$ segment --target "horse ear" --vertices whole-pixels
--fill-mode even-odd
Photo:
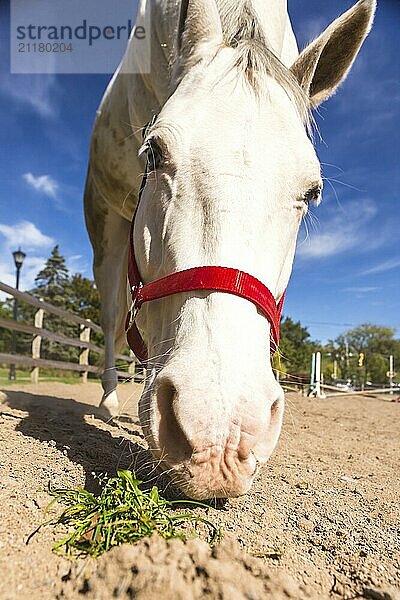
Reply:
[[[360,0],[353,7],[338,18],[315,40],[306,47],[292,66],[291,70],[296,77],[304,91],[309,95],[311,104],[315,107],[332,95],[347,75],[356,57],[363,42],[371,29],[376,6],[376,0]]]
[[[200,47],[210,45],[217,46],[223,43],[223,39],[221,19],[219,13],[215,0],[183,0],[181,4],[178,32],[178,57],[181,65],[187,65],[198,60]]]

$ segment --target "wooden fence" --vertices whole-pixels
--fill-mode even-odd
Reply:
[[[39,368],[48,368],[80,372],[82,381],[86,383],[88,373],[99,373],[99,366],[89,364],[89,351],[94,352],[101,356],[104,352],[104,348],[91,343],[90,336],[92,331],[102,333],[101,327],[92,321],[84,319],[73,313],[69,312],[37,298],[28,293],[17,290],[0,281],[0,291],[9,295],[38,309],[34,316],[34,323],[30,324],[12,319],[0,318],[0,327],[16,332],[32,334],[31,356],[16,354],[0,353],[0,363],[32,367],[31,374],[32,382],[37,383],[39,379]],[[78,347],[80,350],[78,363],[41,358],[41,343],[43,338],[68,346]],[[79,326],[79,336],[74,338],[46,330],[43,326],[44,317],[47,312]],[[117,375],[122,378],[132,378],[135,371],[135,361],[134,356],[116,355],[116,358],[122,360],[128,364],[128,372],[117,370]]]

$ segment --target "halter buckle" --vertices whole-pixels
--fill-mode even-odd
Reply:
[[[128,332],[131,328],[135,322],[140,306],[138,303],[138,294],[139,290],[143,287],[142,283],[131,287],[132,302],[130,308],[129,312],[127,316],[127,321],[125,331]]]

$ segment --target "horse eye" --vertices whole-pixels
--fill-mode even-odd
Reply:
[[[160,147],[154,139],[148,142],[146,150],[147,155],[147,159],[148,171],[151,172],[157,170],[161,165],[163,158],[162,151]]]
[[[303,198],[305,203],[309,204],[312,202],[319,203],[321,196],[322,189],[320,185],[317,185],[312,188],[305,193]]]

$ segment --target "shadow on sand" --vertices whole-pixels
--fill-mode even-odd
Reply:
[[[143,489],[148,489],[156,484],[166,498],[172,500],[177,499],[190,501],[171,481],[168,477],[156,470],[150,451],[145,446],[144,438],[137,418],[125,414],[115,420],[105,420],[101,412],[94,406],[76,400],[17,391],[5,389],[7,399],[3,405],[29,414],[23,417],[15,429],[25,435],[43,442],[50,442],[73,462],[82,466],[85,474],[85,489],[92,492],[99,493],[98,481],[92,474],[107,473],[108,477],[115,475],[117,470],[128,469],[135,471],[137,477],[143,481]],[[215,499],[205,503],[216,509],[226,509],[227,505],[225,499]]]
[[[122,417],[120,421],[105,421],[96,407],[75,400],[11,390],[5,390],[7,399],[3,405],[28,413],[15,428],[25,435],[43,442],[50,442],[73,462],[82,466],[85,474],[85,488],[91,491],[98,491],[98,484],[92,473],[107,473],[110,477],[120,469],[130,469],[135,471],[137,476],[145,482],[146,486],[156,483],[162,489],[167,482],[156,473],[150,452],[142,444],[143,436],[135,418]],[[139,442],[134,439],[139,437]]]

